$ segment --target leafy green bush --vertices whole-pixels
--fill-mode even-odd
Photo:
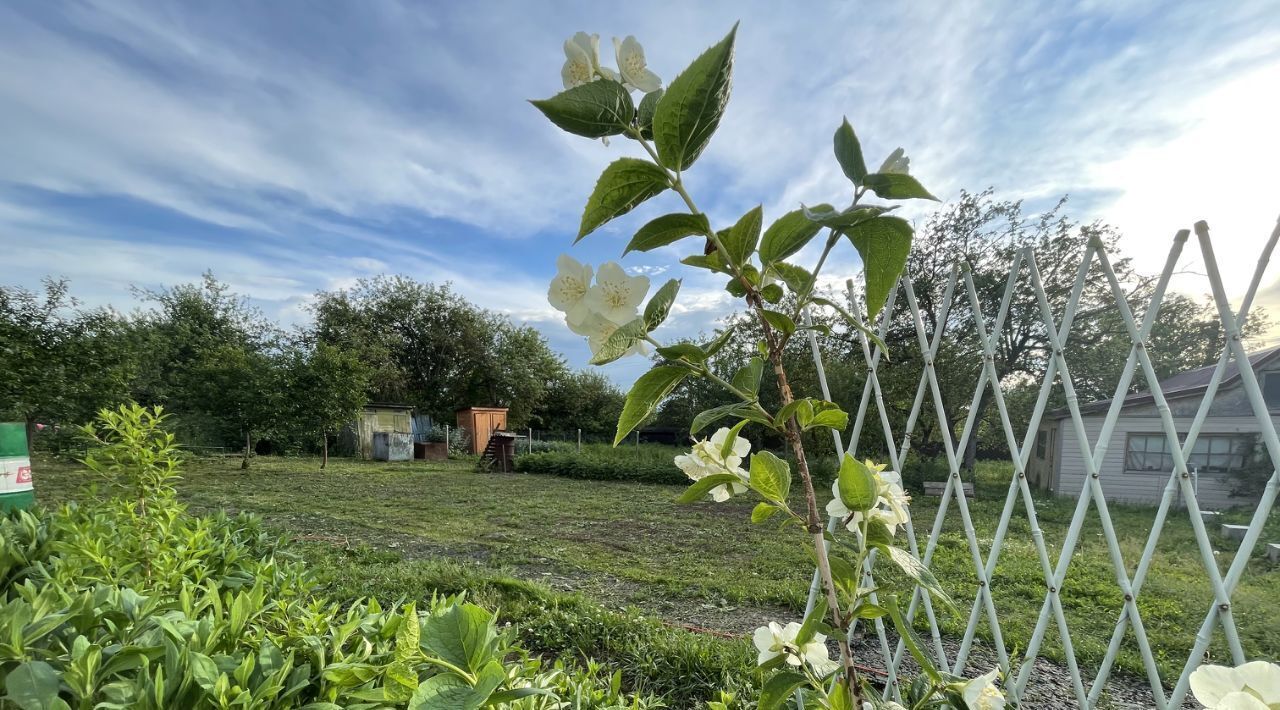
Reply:
[[[412,603],[384,608],[375,598],[340,603],[318,592],[309,569],[282,549],[251,515],[195,517],[174,501],[166,483],[178,470],[159,413],[125,408],[101,414],[93,433],[100,445],[86,460],[131,492],[130,498],[0,519],[0,627],[8,630],[0,644],[0,685],[6,705],[28,710],[80,708],[308,708],[313,709],[406,707],[419,710],[465,707],[561,708],[558,692],[572,693],[581,708],[652,707],[648,700],[623,697],[618,680],[602,677],[597,666],[580,672],[561,664],[548,668],[513,645],[514,631],[499,631],[490,613],[458,596],[430,595],[422,612]]]
[[[651,444],[638,446],[624,445],[616,448],[603,444],[584,445],[580,453],[573,450],[553,450],[516,456],[515,467],[518,472],[543,474],[590,480],[623,481],[665,484],[685,484],[689,479],[674,465],[674,457],[683,451],[671,447]]]

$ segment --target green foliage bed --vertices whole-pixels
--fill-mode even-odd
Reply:
[[[176,465],[172,437],[162,430],[159,418],[136,406],[101,415],[100,445],[86,462],[129,496],[0,518],[0,660],[1,706],[33,710],[77,708],[308,708],[316,710],[407,707],[416,710],[468,707],[559,708],[563,697],[574,697],[576,708],[653,707],[651,700],[623,696],[619,677],[610,678],[592,663],[583,672],[558,663],[551,667],[514,645],[514,629],[498,630],[491,612],[465,600],[466,586],[453,588],[454,597],[424,591],[411,602],[384,604],[366,595],[367,586],[356,580],[350,596],[336,597],[324,592],[307,566],[284,550],[253,515],[192,516],[171,495]]]

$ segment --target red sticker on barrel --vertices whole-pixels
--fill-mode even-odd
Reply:
[[[32,483],[32,470],[30,466],[19,467],[17,472],[16,483]]]

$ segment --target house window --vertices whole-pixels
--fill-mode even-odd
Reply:
[[[1043,429],[1037,432],[1036,443],[1036,458],[1043,461],[1046,457],[1047,437],[1047,431]]]
[[[1269,409],[1275,410],[1280,409],[1280,372],[1264,373],[1262,384],[1264,399]]]
[[[1203,473],[1224,473],[1242,470],[1248,459],[1254,443],[1254,435],[1226,434],[1204,434],[1199,436],[1187,461],[1188,468]],[[1129,434],[1126,446],[1125,470],[1137,472],[1172,472],[1174,463],[1169,443],[1164,434]],[[1185,439],[1185,434],[1179,434],[1179,440]]]
[[[1126,445],[1125,471],[1158,471],[1171,472],[1173,468],[1172,458],[1166,437],[1162,434],[1129,434]]]
[[[1223,473],[1243,470],[1253,446],[1254,437],[1250,435],[1201,435],[1196,441],[1188,461],[1188,467],[1201,473]]]

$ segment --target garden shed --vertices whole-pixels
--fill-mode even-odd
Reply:
[[[1228,364],[1187,462],[1200,506],[1207,511],[1257,503],[1231,494],[1256,463],[1255,450],[1260,427],[1241,384],[1239,364],[1234,361]],[[1171,449],[1150,391],[1126,396],[1099,469],[1099,479],[1109,501],[1158,504],[1174,466]],[[1070,497],[1080,496],[1088,475],[1069,412],[1066,408],[1047,413],[1040,427],[1026,473],[1034,486]],[[1169,407],[1181,441],[1186,438],[1217,364],[1182,372],[1159,382]],[[1261,387],[1272,421],[1280,425],[1280,346],[1250,354],[1249,361]],[[1112,400],[1104,400],[1081,405],[1080,410],[1088,442],[1095,447]]]
[[[411,437],[413,433],[413,409],[411,405],[384,403],[369,403],[361,412],[354,425],[355,444],[354,448],[360,458],[371,459],[374,455],[374,442],[375,434],[397,434]]]
[[[467,431],[471,453],[478,455],[483,453],[493,432],[506,430],[508,409],[504,407],[469,407],[456,410],[458,428]]]

